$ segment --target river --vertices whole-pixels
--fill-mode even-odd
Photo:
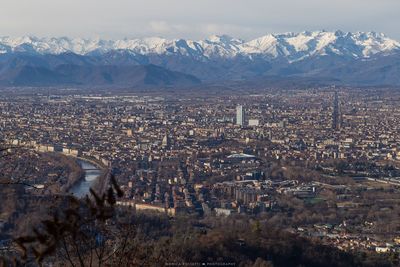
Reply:
[[[89,194],[89,189],[93,186],[100,176],[102,172],[97,166],[89,162],[82,160],[78,160],[78,163],[85,172],[84,178],[77,182],[69,191],[71,193],[77,197],[82,198]]]

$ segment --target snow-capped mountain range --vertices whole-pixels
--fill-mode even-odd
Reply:
[[[48,38],[26,37],[16,38],[0,37],[0,86],[31,85],[117,85],[133,85],[152,84],[173,86],[178,83],[184,85],[208,82],[244,81],[272,77],[276,79],[300,79],[322,80],[340,84],[371,85],[400,85],[400,42],[393,40],[381,33],[369,32],[357,32],[353,33],[338,31],[334,32],[322,31],[306,32],[297,33],[270,34],[248,41],[223,35],[215,35],[200,41],[179,39],[171,40],[156,38],[112,40],[69,38]]]
[[[57,38],[22,37],[20,38],[0,37],[0,53],[20,52],[58,55],[64,53],[74,53],[80,55],[95,55],[102,54],[112,51],[127,51],[134,54],[145,55],[153,54],[160,55],[176,55],[207,59],[226,58],[232,58],[238,56],[246,56],[261,55],[267,58],[275,59],[280,57],[285,58],[292,62],[313,56],[320,56],[333,54],[355,58],[367,58],[379,53],[389,53],[400,50],[400,42],[390,39],[381,33],[367,32],[348,33],[340,31],[333,32],[321,31],[310,32],[275,34],[269,34],[247,42],[239,39],[224,35],[216,35],[203,40],[197,41],[180,39],[170,40],[159,38],[127,39],[119,40],[86,39],[76,38],[72,39],[67,37]]]

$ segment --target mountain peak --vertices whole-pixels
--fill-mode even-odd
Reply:
[[[400,43],[381,33],[371,32],[322,31],[305,31],[298,33],[267,34],[249,41],[245,41],[226,35],[213,35],[204,40],[168,39],[157,37],[134,39],[108,40],[97,38],[90,39],[61,37],[50,37],[42,38],[27,36],[17,38],[7,37],[0,37],[0,85],[21,84],[80,84],[84,85],[97,84],[129,85],[136,84],[154,84],[158,85],[181,84],[196,84],[196,78],[185,74],[193,75],[205,81],[239,80],[268,75],[276,76],[329,77],[339,80],[360,82],[366,84],[399,84],[398,61],[400,57]],[[161,67],[148,66],[154,64]],[[147,66],[142,69],[137,66]]]
[[[381,33],[371,32],[357,32],[353,33],[340,31],[331,32],[324,30],[320,31],[305,31],[298,33],[291,32],[279,34],[269,34],[246,42],[228,35],[213,35],[201,41],[197,41],[181,39],[173,40],[157,37],[138,39],[104,40],[99,38],[89,39],[63,37],[59,38],[41,38],[26,36],[17,38],[5,37],[0,37],[0,52],[4,54],[12,52],[46,54],[59,54],[69,52],[82,55],[91,54],[102,54],[117,50],[124,50],[143,55],[152,54],[162,55],[167,54],[175,54],[208,58],[215,57],[235,57],[239,55],[252,55],[256,54],[271,58],[283,57],[291,61],[296,61],[315,55],[334,54],[356,58],[370,57],[372,55],[380,53],[389,53],[400,49],[400,43]]]

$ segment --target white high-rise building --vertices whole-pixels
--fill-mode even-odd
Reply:
[[[236,124],[242,126],[244,126],[245,122],[245,113],[244,109],[242,105],[238,105],[236,109]]]
[[[250,126],[259,126],[259,120],[257,119],[249,119],[248,124]]]

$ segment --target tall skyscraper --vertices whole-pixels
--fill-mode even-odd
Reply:
[[[238,105],[236,109],[236,124],[242,126],[244,126],[245,122],[245,112],[242,105]]]
[[[168,134],[166,134],[163,139],[162,142],[162,147],[166,148],[170,146],[170,140]]]

